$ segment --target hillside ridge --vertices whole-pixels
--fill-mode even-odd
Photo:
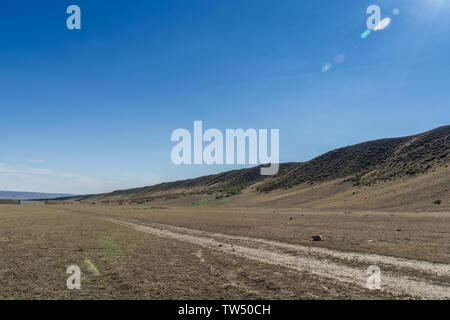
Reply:
[[[116,191],[109,193],[86,197],[86,201],[98,200],[105,201],[126,201],[140,203],[162,198],[167,199],[193,194],[202,194],[215,195],[216,199],[225,198],[239,194],[245,190],[250,190],[255,193],[268,193],[278,190],[286,190],[299,186],[308,186],[335,181],[342,183],[347,183],[354,187],[368,187],[382,183],[391,182],[403,179],[411,179],[424,175],[437,168],[447,167],[450,160],[450,126],[443,126],[426,132],[403,137],[379,139],[360,143],[332,150],[305,162],[299,162],[281,163],[279,173],[274,176],[260,176],[260,166],[250,168],[235,170],[189,179],[162,183],[151,186]]]

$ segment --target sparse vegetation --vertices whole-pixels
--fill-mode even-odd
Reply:
[[[203,199],[201,200],[196,201],[198,202],[193,202],[192,205],[205,205],[207,204],[212,200],[208,199]]]
[[[311,189],[320,188],[321,184],[331,181],[335,181],[343,186],[350,184],[357,188],[368,187],[405,179],[413,179],[447,166],[450,160],[450,126],[446,126],[424,133],[407,137],[370,141],[334,150],[306,162],[298,163],[281,163],[279,173],[274,176],[260,176],[260,167],[231,171],[187,180],[163,183],[148,187],[117,191],[107,194],[85,197],[83,201],[91,201],[95,200],[139,204],[162,199],[167,200],[176,199],[192,195],[210,195],[217,199],[229,198],[242,193],[243,190],[249,188],[263,194],[268,194],[273,191],[291,189],[295,186],[306,186]],[[363,193],[354,191],[350,194],[355,196],[350,202]]]
[[[104,212],[104,207],[99,204],[95,206],[71,205],[45,207],[41,206],[11,206],[0,214],[0,231],[2,244],[0,248],[0,270],[10,270],[0,277],[0,299],[221,299],[298,299],[325,298],[344,299],[365,297],[372,298],[394,298],[390,294],[382,292],[371,292],[357,286],[333,283],[332,290],[327,289],[330,281],[282,267],[254,261],[212,250],[202,249],[186,242],[157,237],[118,226],[99,219],[94,214]],[[67,280],[66,267],[77,264],[82,270],[82,290],[67,290],[65,285]],[[114,213],[123,212],[122,208],[115,206]],[[236,282],[240,285],[230,285],[230,281]],[[153,211],[145,211],[146,216]],[[89,212],[88,216],[79,212]],[[195,214],[189,220],[195,220]]]

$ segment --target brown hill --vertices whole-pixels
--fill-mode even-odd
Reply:
[[[342,178],[352,182],[356,185],[370,185],[377,182],[397,179],[406,176],[415,176],[426,173],[433,167],[445,165],[449,161],[450,143],[450,126],[445,126],[420,134],[406,137],[376,140],[362,143],[334,150],[304,163],[300,163],[290,170],[261,186],[259,190],[268,191],[280,188],[285,188],[304,183],[311,183],[322,182]]]
[[[162,199],[168,200],[193,195],[200,195],[204,198],[220,199],[234,196],[232,201],[240,204],[288,206],[300,205],[312,208],[387,208],[386,206],[402,208],[443,208],[448,206],[450,178],[448,166],[450,159],[450,126],[444,126],[427,132],[411,136],[370,141],[334,150],[306,162],[281,164],[277,176],[260,176],[260,167],[230,171],[192,179],[158,184],[153,186],[117,191],[111,193],[88,197],[85,201],[122,202],[140,203]],[[395,192],[399,187],[403,188],[402,202],[394,200],[400,195]],[[384,194],[386,190],[391,190],[388,196],[380,197],[378,193]],[[364,197],[348,197],[348,194],[354,195],[359,194]]]

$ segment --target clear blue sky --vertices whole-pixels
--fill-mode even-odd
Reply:
[[[174,166],[170,159],[172,131],[177,128],[192,128],[194,120],[202,120],[205,128],[280,128],[280,161],[304,161],[332,149],[372,139],[413,134],[448,124],[450,117],[450,0],[369,1],[341,0],[279,0],[89,1],[39,1],[5,0],[0,3],[0,105],[2,119],[0,129],[0,190],[82,193],[102,192],[219,172],[235,168],[228,166]],[[366,8],[371,4],[380,5],[382,17],[391,17],[390,26],[363,39],[359,36],[366,28]],[[66,28],[66,7],[72,4],[80,5],[82,13],[82,30],[71,31]],[[320,71],[327,62],[333,66],[326,72]],[[339,64],[333,62],[337,54],[345,60]]]

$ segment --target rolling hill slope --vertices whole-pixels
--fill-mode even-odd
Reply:
[[[392,189],[391,197],[395,197],[395,190],[402,186],[411,191],[402,197],[411,205],[424,201],[429,204],[418,207],[436,208],[436,205],[447,205],[449,198],[450,173],[448,166],[450,159],[450,126],[444,126],[427,132],[411,136],[370,141],[330,151],[307,162],[281,164],[278,174],[274,176],[261,176],[259,167],[231,171],[192,179],[163,183],[147,187],[116,191],[111,193],[88,197],[83,201],[124,202],[140,203],[162,199],[168,200],[188,195],[201,195],[215,199],[232,198],[238,203],[252,203],[252,205],[302,205],[307,207],[328,208],[354,207],[369,208],[382,208],[387,204],[396,207],[409,207],[403,201],[392,201],[389,197],[381,197],[381,202],[373,201],[373,192],[377,193]],[[352,195],[364,194],[366,206],[354,199],[348,199],[347,194],[350,190]],[[321,205],[330,201],[330,205],[322,206]],[[345,198],[340,200],[339,194]]]

